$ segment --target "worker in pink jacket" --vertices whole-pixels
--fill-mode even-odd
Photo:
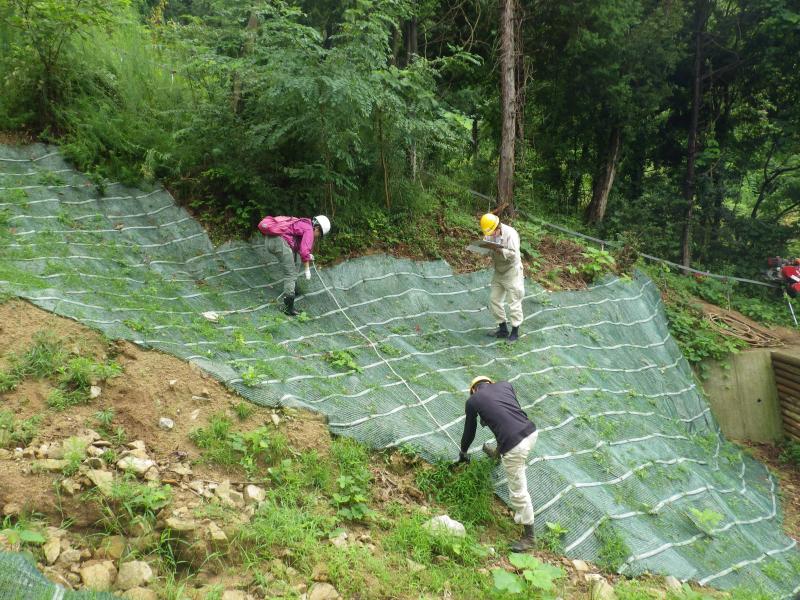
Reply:
[[[295,316],[300,313],[294,308],[296,293],[296,282],[298,275],[298,267],[297,263],[298,255],[305,268],[305,277],[310,280],[310,264],[314,259],[312,252],[315,241],[329,232],[331,227],[330,221],[325,215],[318,215],[312,219],[283,216],[268,216],[261,220],[258,227],[262,234],[266,237],[265,246],[268,253],[275,257],[280,267],[283,280],[284,312],[288,315]]]

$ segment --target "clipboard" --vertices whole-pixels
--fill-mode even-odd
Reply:
[[[481,240],[475,243],[480,247],[485,248],[490,250],[503,249],[504,247],[502,243],[495,242],[486,240]]]

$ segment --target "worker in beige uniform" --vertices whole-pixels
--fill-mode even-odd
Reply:
[[[519,336],[519,328],[523,320],[522,302],[524,294],[524,276],[520,248],[520,238],[516,230],[510,226],[502,223],[497,215],[489,213],[482,215],[480,225],[485,241],[500,244],[501,246],[492,250],[494,273],[491,284],[490,306],[498,328],[489,335],[499,338],[507,338],[510,343],[516,341]],[[508,299],[508,318],[504,305]],[[508,328],[509,320],[511,327],[510,333]]]

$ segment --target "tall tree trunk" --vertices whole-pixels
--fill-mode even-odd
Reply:
[[[498,191],[497,198],[499,213],[506,211],[513,212],[513,196],[514,154],[516,130],[515,124],[516,110],[516,98],[514,69],[515,63],[514,22],[514,0],[500,0],[500,34],[501,38],[500,53],[501,120],[502,119],[499,165],[497,183]]]
[[[515,118],[517,151],[522,151],[524,142],[525,132],[524,113],[526,97],[526,91],[527,71],[525,66],[522,30],[524,15],[523,9],[517,4],[515,7],[515,30],[514,34],[515,70],[515,85],[516,89],[515,100],[515,107],[516,113]]]
[[[602,222],[604,218],[610,193],[614,180],[621,147],[621,127],[617,126],[611,130],[605,158],[593,182],[592,200],[587,208],[586,218],[589,223],[598,224]]]
[[[681,264],[685,267],[689,267],[691,262],[692,230],[696,181],[695,167],[697,151],[699,113],[701,100],[701,75],[703,60],[703,49],[702,38],[708,17],[708,0],[696,0],[695,5],[695,46],[691,114],[687,146],[687,168],[683,192],[685,203],[685,209],[681,245]]]
[[[246,26],[246,35],[244,44],[242,50],[242,55],[245,56],[251,53],[255,42],[255,37],[258,26],[258,16],[255,11],[251,11],[248,22]],[[238,112],[242,91],[242,78],[238,71],[233,71],[233,87],[231,101],[231,108],[234,113]]]
[[[479,144],[479,134],[478,121],[477,117],[473,117],[472,122],[472,149],[473,161],[476,165],[478,160]]]
[[[418,54],[418,33],[417,20],[416,16],[412,16],[410,20],[407,22],[406,31],[406,65],[410,64],[413,60],[413,56]]]

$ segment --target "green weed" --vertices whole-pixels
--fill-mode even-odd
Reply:
[[[463,565],[474,566],[483,561],[489,553],[473,536],[456,537],[440,531],[431,531],[422,526],[429,519],[429,515],[417,514],[411,516],[402,517],[393,524],[392,530],[384,542],[384,547],[388,550],[396,552],[409,557],[416,562],[426,565],[435,564],[436,556],[445,556]]]
[[[540,546],[556,554],[563,554],[563,538],[569,530],[565,528],[559,523],[546,522],[544,531],[538,538]]]
[[[492,461],[484,459],[470,461],[463,469],[451,471],[449,463],[439,463],[432,468],[419,470],[415,477],[417,486],[430,498],[444,505],[451,517],[465,523],[477,524],[490,522],[494,517],[492,512],[493,490],[491,479]]]
[[[18,548],[27,544],[34,545],[40,545],[45,543],[46,539],[37,526],[33,523],[24,518],[20,518],[15,522],[13,522],[11,516],[5,517],[0,525],[0,535],[11,548]]]
[[[0,448],[5,448],[15,444],[28,445],[38,432],[38,427],[42,417],[38,415],[22,420],[17,420],[12,412],[7,410],[0,410]]]
[[[256,408],[250,403],[245,401],[241,401],[233,407],[234,412],[240,421],[244,421],[252,415]]]
[[[214,415],[207,427],[195,429],[190,435],[194,443],[203,450],[203,460],[224,465],[238,465],[250,475],[254,475],[261,465],[269,466],[277,463],[288,453],[288,442],[283,434],[263,427],[247,432],[237,432],[232,430],[232,422],[225,415]]]
[[[511,563],[521,574],[512,573],[502,569],[493,569],[494,590],[512,596],[523,596],[527,598],[540,598],[544,599],[555,598],[550,593],[556,590],[556,581],[567,575],[563,569],[542,562],[530,555],[513,553],[508,556]]]
[[[710,537],[713,536],[713,529],[723,520],[723,515],[710,509],[701,510],[694,508],[690,508],[688,513],[686,513],[689,518],[698,529],[706,535]]]
[[[348,350],[334,350],[324,354],[323,357],[331,366],[344,371],[351,371],[362,372],[362,370],[355,360],[355,356],[353,352]]]
[[[94,418],[97,425],[100,429],[109,431],[115,415],[115,411],[113,407],[109,407],[94,413]]]
[[[63,441],[64,459],[68,464],[62,469],[62,473],[68,477],[75,474],[83,461],[86,457],[86,452],[87,444],[86,440],[76,437],[70,437]]]
[[[139,482],[133,474],[127,474],[123,477],[115,479],[107,496],[99,496],[97,492],[93,492],[95,499],[99,502],[103,516],[103,523],[108,530],[116,532],[126,532],[128,527],[135,519],[140,518],[150,522],[154,521],[156,513],[169,504],[172,499],[172,491],[170,485],[155,485]]]
[[[597,563],[600,567],[607,571],[616,572],[618,569],[630,555],[630,550],[622,537],[613,524],[606,520],[598,528],[595,534],[600,545]]]

